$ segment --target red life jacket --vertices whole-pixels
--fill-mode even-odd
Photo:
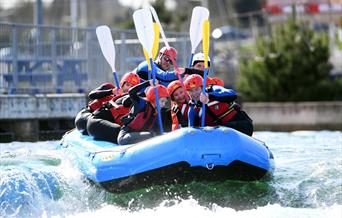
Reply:
[[[123,124],[123,122],[121,120],[122,117],[129,113],[130,109],[130,108],[125,107],[122,105],[121,104],[119,105],[112,101],[111,104],[113,107],[110,108],[110,111],[113,117],[115,123],[119,124],[121,127]]]
[[[127,127],[136,132],[145,131],[151,130],[154,125],[156,120],[156,117],[155,110],[150,103],[147,103],[146,108],[138,113],[136,115],[131,122],[127,124]]]
[[[235,108],[236,103],[235,102],[229,103],[214,101],[209,101],[209,102],[206,106],[205,121],[205,125],[208,126],[213,126],[222,125],[226,123],[232,119],[237,113],[236,109]],[[202,115],[202,108],[200,111],[200,118]]]
[[[109,101],[113,98],[113,95],[111,95],[98,99],[96,99],[88,103],[88,107],[90,108],[92,112],[98,109],[104,104]]]
[[[188,104],[180,104],[182,105],[178,105],[178,110],[181,112],[183,121],[186,123],[188,123],[188,114],[190,107],[190,105]],[[178,119],[177,114],[173,111],[171,111],[172,125],[172,131],[173,131],[180,128],[181,126]]]
[[[181,112],[186,123],[188,123],[188,113],[190,109],[190,105],[188,104],[181,104],[183,105],[179,106],[179,108]]]
[[[177,115],[174,111],[171,111],[172,126],[172,131],[174,131],[180,128],[180,125],[178,120]]]

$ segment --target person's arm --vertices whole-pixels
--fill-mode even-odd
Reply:
[[[156,75],[156,79],[161,81],[170,82],[178,79],[178,78],[177,74],[173,71],[165,71],[161,69],[158,65],[153,62],[155,66],[156,72],[155,70]]]
[[[207,89],[207,92],[210,100],[212,100],[229,103],[235,101],[237,98],[237,92],[231,89],[227,89],[223,87],[214,85]]]
[[[138,101],[139,101],[140,97],[139,98],[139,94],[141,91],[149,86],[150,86],[150,81],[146,81],[130,88],[128,92],[128,93],[130,97],[133,102]]]
[[[121,103],[124,107],[129,108],[132,106],[132,100],[131,100],[129,95],[127,94],[123,96],[119,98],[119,99],[115,102],[119,104]]]
[[[150,86],[150,80],[146,81],[130,88],[128,92],[130,98],[132,102],[133,108],[132,106],[133,114],[134,114],[144,109],[146,105],[146,101],[140,97],[139,93],[144,89],[149,86]]]
[[[111,87],[105,84],[103,85],[102,85],[91,91],[88,95],[89,99],[93,100],[102,98],[106,97],[110,95],[112,95],[112,92],[114,87],[115,86]]]
[[[197,74],[203,77],[204,73],[204,71],[196,69],[190,68],[185,68],[184,74],[188,75]]]
[[[148,78],[148,65],[146,61],[142,62],[138,65],[138,66],[136,70],[136,72],[141,79],[147,80]]]
[[[129,100],[129,95],[128,94],[124,94],[118,97],[119,98],[114,99],[114,102],[119,105],[124,105],[125,107],[124,103],[128,98]],[[130,104],[132,103],[127,103]]]

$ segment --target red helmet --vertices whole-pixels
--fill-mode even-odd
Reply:
[[[155,103],[156,98],[155,95],[155,90],[157,87],[158,91],[158,97],[160,98],[165,97],[169,97],[169,95],[166,87],[162,85],[157,85],[154,87],[149,87],[146,92],[146,100],[152,103]]]
[[[167,87],[168,92],[170,96],[172,95],[175,90],[181,87],[182,87],[182,83],[178,80],[174,80],[176,81],[171,82]]]
[[[162,54],[169,56],[172,61],[172,62],[176,61],[177,54],[177,50],[176,49],[172,47],[168,47],[164,46],[164,47],[160,49],[159,53]]]
[[[125,82],[129,82],[130,83],[134,86],[140,83],[140,77],[134,72],[130,72],[123,75],[123,76],[120,82],[120,86],[122,87],[123,86]]]
[[[203,85],[203,79],[200,75],[196,74],[192,74],[187,77],[186,78],[184,82],[184,83],[186,90],[189,90],[196,87],[202,87]]]
[[[211,85],[216,85],[216,83],[214,79],[209,77],[207,77],[206,80],[206,85],[207,87]]]
[[[217,77],[213,77],[212,80],[214,80],[215,84],[216,85],[220,86],[224,86],[224,81],[221,79]]]

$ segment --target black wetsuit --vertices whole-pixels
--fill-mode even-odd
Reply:
[[[110,109],[113,107],[113,103],[109,102],[105,104],[101,107],[101,108],[97,110],[88,118],[87,129],[89,135],[93,136],[95,140],[101,140],[108,141],[113,143],[117,143],[117,137],[121,128],[120,124],[116,123],[112,113]],[[131,103],[128,95],[124,95],[115,100],[115,104],[118,105],[123,105],[127,108],[131,107]]]
[[[87,123],[89,118],[92,114],[94,112],[95,108],[91,106],[93,102],[99,99],[105,98],[110,96],[111,94],[112,96],[112,89],[114,86],[110,84],[106,83],[105,83],[90,92],[88,96],[91,101],[89,104],[78,113],[75,119],[75,126],[78,131],[85,135],[88,135],[87,128]]]
[[[121,129],[118,138],[118,143],[121,145],[131,144],[139,142],[150,138],[160,133],[158,119],[159,118],[147,115],[144,117],[148,123],[151,119],[155,119],[151,121],[151,125],[145,126],[139,131],[133,130],[130,126],[135,118],[137,117],[138,113],[145,113],[148,108],[151,110],[155,110],[146,100],[139,96],[139,92],[149,86],[149,81],[146,81],[134,87],[129,90],[129,95],[131,99],[132,103],[132,108],[129,114],[123,119],[124,125]],[[171,114],[170,109],[166,109],[162,108],[161,110],[161,114],[163,122],[163,126],[165,131],[171,131],[172,122],[171,119]],[[154,111],[152,111],[151,114],[154,114]]]

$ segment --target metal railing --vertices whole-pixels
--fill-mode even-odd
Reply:
[[[86,92],[104,82],[113,81],[111,69],[102,54],[95,33],[95,28],[77,28],[54,26],[7,23],[0,23],[0,94],[9,93],[49,93]],[[116,52],[116,67],[119,77],[125,73],[134,70],[140,62],[144,60],[143,52],[135,31],[131,30],[112,29]],[[185,67],[191,46],[189,37],[187,33],[167,33],[169,43],[178,50],[178,64]],[[162,39],[159,47],[163,46]]]

